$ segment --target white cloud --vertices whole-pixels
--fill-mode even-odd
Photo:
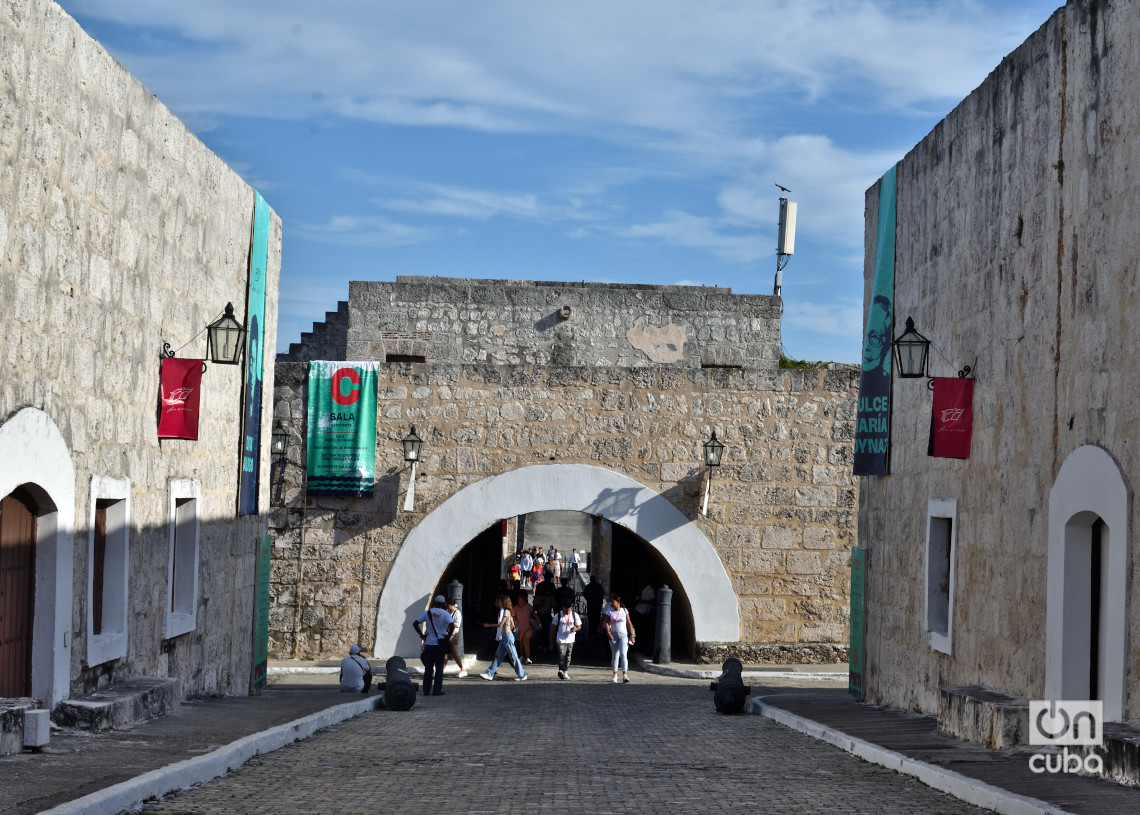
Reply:
[[[847,338],[860,338],[862,331],[862,302],[854,300],[841,300],[833,302],[816,302],[785,299],[784,321],[786,325],[806,329],[816,333]]]
[[[701,249],[709,251],[721,258],[738,263],[750,263],[770,253],[765,240],[755,233],[740,234],[726,231],[712,218],[694,215],[679,211],[669,211],[658,221],[611,228],[610,233],[617,237],[628,239],[656,241],[692,249]]]
[[[339,215],[331,217],[326,225],[298,225],[292,228],[291,235],[300,239],[354,247],[384,248],[417,244],[438,239],[454,232],[432,227],[419,227],[397,222],[378,216]]]
[[[483,3],[437,0],[433,3],[276,0],[272,3],[199,0],[189,4],[154,3],[150,0],[64,0],[69,9],[126,26],[155,26],[170,36],[161,42],[123,40],[115,53],[178,111],[287,117],[324,114],[404,125],[442,125],[499,132],[574,131],[619,138],[648,131],[694,141],[736,135],[743,142],[769,112],[764,95],[776,92],[811,100],[854,92],[863,110],[904,111],[957,100],[983,79],[999,58],[1022,40],[1031,25],[1043,22],[1054,2],[1027,0],[1012,9],[967,0],[927,3],[892,0],[726,0],[713,5],[692,0],[585,0],[556,4],[511,0]]]

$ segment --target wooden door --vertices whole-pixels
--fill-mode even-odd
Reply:
[[[34,599],[36,516],[29,506],[13,494],[0,500],[0,697],[7,698],[31,696],[31,666]]]

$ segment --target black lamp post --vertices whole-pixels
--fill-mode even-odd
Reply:
[[[227,303],[223,316],[207,326],[208,338],[208,356],[213,363],[235,365],[239,363],[244,343],[245,328],[234,318],[234,311],[232,303]]]
[[[707,508],[709,496],[711,489],[711,480],[714,467],[720,466],[725,446],[717,439],[715,430],[713,430],[711,437],[703,446],[704,458],[708,471],[706,486],[702,508],[702,515],[707,516]]]
[[[916,330],[913,319],[908,316],[906,323],[906,331],[893,342],[898,366],[898,371],[900,378],[923,378],[927,376],[927,366],[930,341]]]
[[[401,440],[403,448],[404,460],[411,465],[411,469],[404,507],[404,511],[412,511],[414,503],[414,483],[417,464],[420,458],[423,439],[418,436],[413,425],[410,434]]]

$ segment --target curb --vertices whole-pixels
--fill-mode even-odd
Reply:
[[[248,760],[258,755],[275,751],[297,740],[308,738],[318,731],[377,708],[382,697],[374,696],[367,699],[340,705],[240,739],[209,753],[162,767],[121,783],[43,811],[40,815],[115,815],[151,799],[213,780],[241,767]]]
[[[861,759],[913,777],[934,789],[951,795],[967,803],[1005,815],[1072,815],[1068,812],[1038,799],[1029,798],[972,778],[910,758],[902,754],[851,736],[829,727],[765,703],[762,698],[754,697],[749,704],[749,711],[839,748]]]
[[[832,681],[847,680],[847,672],[818,672],[766,670],[744,670],[741,678],[757,680],[764,679],[776,679],[798,681]],[[706,670],[678,668],[667,665],[661,665],[648,661],[640,654],[635,654],[633,659],[643,671],[650,673],[681,678],[704,680],[714,680],[720,678],[721,669],[712,669]]]

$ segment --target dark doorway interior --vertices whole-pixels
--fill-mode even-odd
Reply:
[[[647,616],[637,613],[638,597],[646,586],[652,586],[656,590],[665,583],[673,590],[671,619],[672,633],[670,644],[673,659],[692,658],[695,651],[695,636],[693,626],[693,612],[688,598],[676,574],[661,555],[646,541],[629,530],[615,525],[613,529],[612,560],[612,590],[619,594],[633,614],[637,635],[636,649],[649,659],[655,654],[656,613]]]
[[[656,601],[651,604],[653,611],[648,615],[637,612],[638,598],[645,586],[650,585],[656,590],[666,583],[673,591],[671,652],[674,659],[692,658],[695,648],[692,608],[680,582],[663,557],[646,541],[629,530],[615,525],[612,538],[612,570],[610,575],[590,575],[591,579],[598,579],[608,595],[612,590],[621,595],[632,614],[638,636],[635,648],[649,660],[655,655]],[[500,524],[496,522],[460,550],[437,581],[432,594],[448,595],[447,585],[457,579],[463,586],[463,605],[465,650],[483,660],[490,659],[495,651],[494,630],[483,628],[483,623],[496,620],[495,596],[506,587],[502,577],[502,533]],[[580,636],[579,659],[591,654],[604,662],[608,660],[608,649],[584,621],[584,629]],[[575,608],[585,609],[585,600],[580,597]]]
[[[33,500],[21,489],[0,500],[0,697],[13,698],[31,696],[31,669],[35,574],[36,507]]]

